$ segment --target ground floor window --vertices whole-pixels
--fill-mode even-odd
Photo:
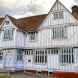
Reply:
[[[17,61],[22,61],[23,59],[23,50],[21,49],[17,49]]]
[[[73,48],[62,48],[64,49],[60,49],[60,54],[59,52],[60,56],[59,55],[60,58],[60,63],[65,64],[70,63],[68,64],[74,63],[74,59]]]
[[[35,60],[34,58],[35,63],[41,63],[42,64],[47,62],[47,51],[43,50],[39,50],[35,51]]]
[[[32,55],[33,54],[33,50],[31,49],[28,49],[24,50],[25,54],[26,55]]]
[[[3,52],[0,51],[0,60],[4,59],[3,58]]]
[[[47,48],[48,54],[52,55],[51,54],[55,55],[53,54],[58,54],[59,49],[57,48],[53,48],[52,49],[48,49]]]

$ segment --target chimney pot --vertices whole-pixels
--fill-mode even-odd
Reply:
[[[75,18],[78,19],[78,6],[76,5],[75,4],[72,8],[72,13]]]

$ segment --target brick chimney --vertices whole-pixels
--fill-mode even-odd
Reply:
[[[78,6],[76,5],[75,4],[72,8],[72,13],[75,18],[78,19]]]

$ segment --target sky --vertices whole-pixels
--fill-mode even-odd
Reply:
[[[0,16],[3,16],[7,14],[15,17],[18,18],[26,16],[31,16],[35,15],[44,14],[48,13],[48,12],[52,6],[54,4],[55,0],[0,0]],[[75,4],[77,4],[78,6],[78,0],[60,0],[71,12],[71,7]]]

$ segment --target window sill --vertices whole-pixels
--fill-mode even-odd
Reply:
[[[29,40],[29,42],[37,42],[37,40]]]
[[[67,40],[69,38],[55,38],[57,39],[53,38],[51,39],[53,40],[57,40],[58,41],[63,40]]]
[[[3,39],[3,41],[12,41],[14,39]]]
[[[33,63],[36,65],[46,65],[46,63]]]

